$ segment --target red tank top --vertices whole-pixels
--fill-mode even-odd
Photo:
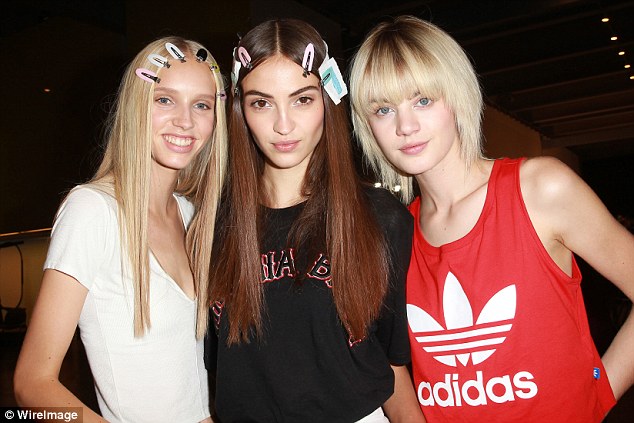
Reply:
[[[419,226],[420,197],[409,206],[416,222],[412,256],[407,282],[407,309],[415,385],[419,402],[428,422],[492,421],[513,422],[600,422],[616,401],[591,338],[580,287],[581,275],[573,258],[573,274],[570,278],[551,259],[534,230],[521,195],[519,181],[520,159],[502,159],[495,161],[488,185],[485,204],[475,227],[462,238],[437,248],[426,243]]]

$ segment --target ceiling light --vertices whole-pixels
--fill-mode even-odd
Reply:
[[[624,65],[625,70],[626,69],[628,69],[632,66],[629,64],[628,64]]]
[[[606,23],[607,21],[608,23],[610,19],[607,17],[603,17],[601,20],[601,22]]]
[[[619,50],[618,55],[621,56],[625,55],[625,51],[620,51]]]
[[[617,36],[613,36],[610,38],[612,41],[615,41],[619,38]]]

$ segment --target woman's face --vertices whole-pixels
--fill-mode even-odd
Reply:
[[[186,62],[182,63],[178,60],[170,60],[170,68],[163,68],[159,74],[160,82],[155,85],[152,109],[152,126],[153,136],[152,155],[154,163],[161,168],[176,170],[180,170],[186,167],[195,157],[213,133],[215,116],[216,86],[209,65],[203,62],[197,62],[195,58],[187,55]]]
[[[369,125],[380,148],[391,164],[404,173],[416,176],[436,167],[450,159],[460,158],[460,143],[453,112],[446,105],[442,99],[434,100],[419,94],[414,94],[399,104],[379,103],[373,105],[372,112],[369,116]]]
[[[323,132],[324,106],[320,81],[314,72],[304,78],[302,67],[287,58],[278,55],[270,58],[249,72],[242,82],[244,116],[257,145],[265,157],[265,167],[272,169],[294,170],[300,180],[303,176],[313,152],[320,141]]]

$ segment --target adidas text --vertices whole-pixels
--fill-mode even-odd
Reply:
[[[419,384],[417,390],[418,399],[421,405],[426,406],[452,407],[459,406],[476,406],[485,405],[490,401],[497,403],[503,403],[520,399],[529,399],[535,397],[538,391],[537,385],[531,380],[535,379],[530,372],[520,371],[512,377],[508,375],[493,377],[485,381],[482,371],[477,371],[475,379],[459,380],[459,374],[446,374],[444,381],[439,381],[433,384],[424,381]]]

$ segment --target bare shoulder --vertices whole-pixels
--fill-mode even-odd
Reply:
[[[573,170],[556,158],[544,156],[526,159],[520,169],[520,182],[524,196],[531,195],[535,195],[545,200],[555,200],[559,198],[569,190],[574,188],[580,184],[584,185],[583,181]]]
[[[534,215],[544,213],[553,217],[569,208],[575,203],[579,205],[584,202],[594,203],[594,194],[588,185],[569,167],[556,158],[543,156],[525,160],[520,169],[520,185],[523,198],[527,208],[532,217],[538,217]]]

